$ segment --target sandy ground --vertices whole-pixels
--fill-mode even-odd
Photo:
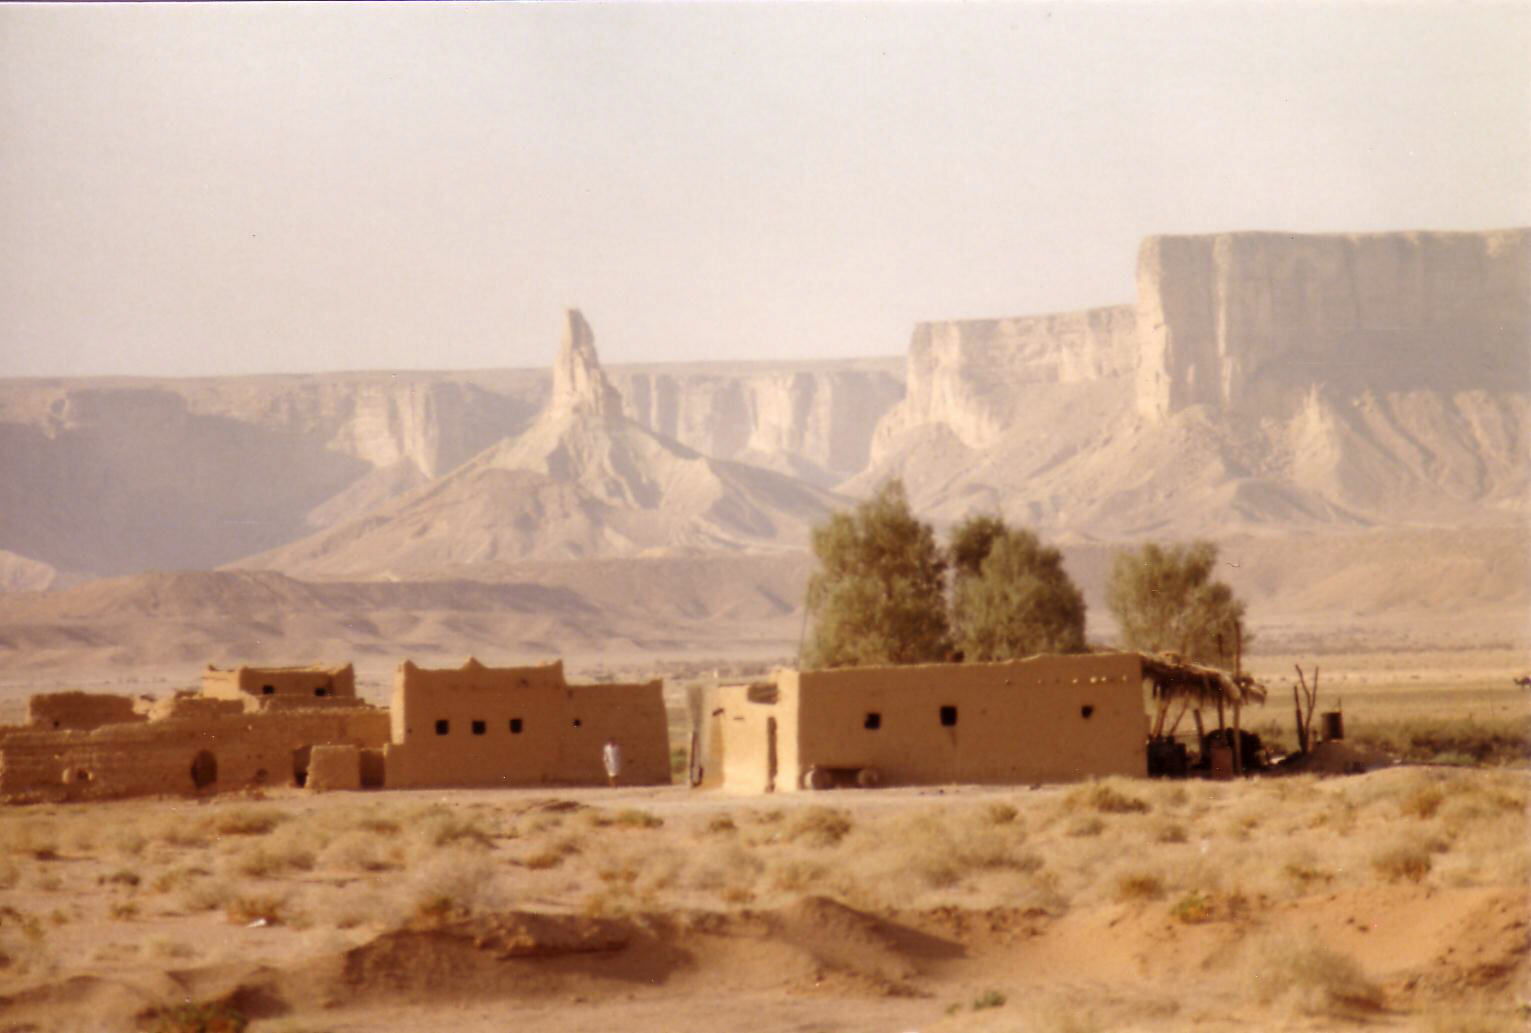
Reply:
[[[682,787],[326,794],[281,790],[267,796],[12,808],[0,816],[0,1030],[151,1030],[178,1002],[223,1003],[250,1019],[253,1031],[670,1031],[1143,1030],[1315,1030],[1347,1027],[1460,1033],[1521,1028],[1531,1008],[1527,773],[1396,767],[1350,778],[1171,783],[1126,780],[1039,789],[950,787],[739,798]]]

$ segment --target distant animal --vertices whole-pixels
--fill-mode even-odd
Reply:
[[[1514,682],[1517,686],[1528,689],[1531,689],[1531,675],[1514,678]]]

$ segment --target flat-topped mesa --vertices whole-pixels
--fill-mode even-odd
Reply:
[[[560,350],[553,367],[553,388],[547,411],[559,413],[589,412],[606,422],[620,421],[623,416],[620,395],[607,379],[600,365],[595,347],[593,331],[578,309],[568,309]]]
[[[1318,384],[1356,390],[1525,390],[1531,383],[1527,346],[1531,327],[1531,228],[1479,232],[1407,232],[1343,235],[1260,233],[1148,237],[1139,250],[1137,320],[1139,338],[1137,408],[1142,416],[1157,420],[1190,405],[1258,408],[1290,400]]]

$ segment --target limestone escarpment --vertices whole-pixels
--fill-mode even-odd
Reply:
[[[1068,313],[1007,319],[918,323],[909,346],[905,399],[879,426],[871,451],[874,462],[900,433],[921,425],[941,424],[968,448],[982,448],[994,442],[1016,421],[1016,408],[1027,385],[1080,383],[1132,373],[1136,359],[1135,313],[1129,305]]]
[[[647,367],[614,368],[609,371],[624,400],[626,414],[635,422],[711,457],[738,460],[803,477],[820,484],[830,484],[863,469],[869,459],[872,433],[881,417],[901,400],[904,390],[894,362],[864,361],[838,364],[814,363],[766,367],[756,364],[735,369],[697,367],[674,369]]]
[[[1531,229],[1515,229],[1477,233],[1416,232],[1350,235],[1306,235],[1262,233],[1151,237],[1144,241],[1139,253],[1137,319],[1139,336],[1137,407],[1144,416],[1156,420],[1193,404],[1270,406],[1315,383],[1341,389],[1527,389],[1531,384]]]
[[[916,508],[943,522],[979,509],[1000,510],[1048,531],[1122,538],[1316,526],[1479,525],[1523,518],[1531,487],[1531,230],[1479,233],[1409,233],[1339,236],[1260,234],[1149,238],[1141,247],[1138,306],[1115,323],[1109,350],[1030,320],[1051,345],[1030,352],[1059,358],[1039,366],[1000,323],[921,326],[910,347],[907,400],[877,429],[872,467],[841,487],[858,495],[892,474],[903,478]],[[1103,354],[1118,357],[1115,363],[1082,361]],[[1052,326],[1078,326],[1077,315]]]

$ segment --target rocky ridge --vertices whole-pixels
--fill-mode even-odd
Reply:
[[[629,419],[597,359],[592,332],[579,311],[570,310],[554,368],[553,389],[542,412],[526,431],[489,447],[456,470],[357,519],[273,551],[241,561],[239,567],[279,569],[308,575],[370,577],[432,576],[443,571],[531,559],[562,559],[685,551],[802,548],[809,527],[845,501],[799,480],[757,467],[706,457]]]

